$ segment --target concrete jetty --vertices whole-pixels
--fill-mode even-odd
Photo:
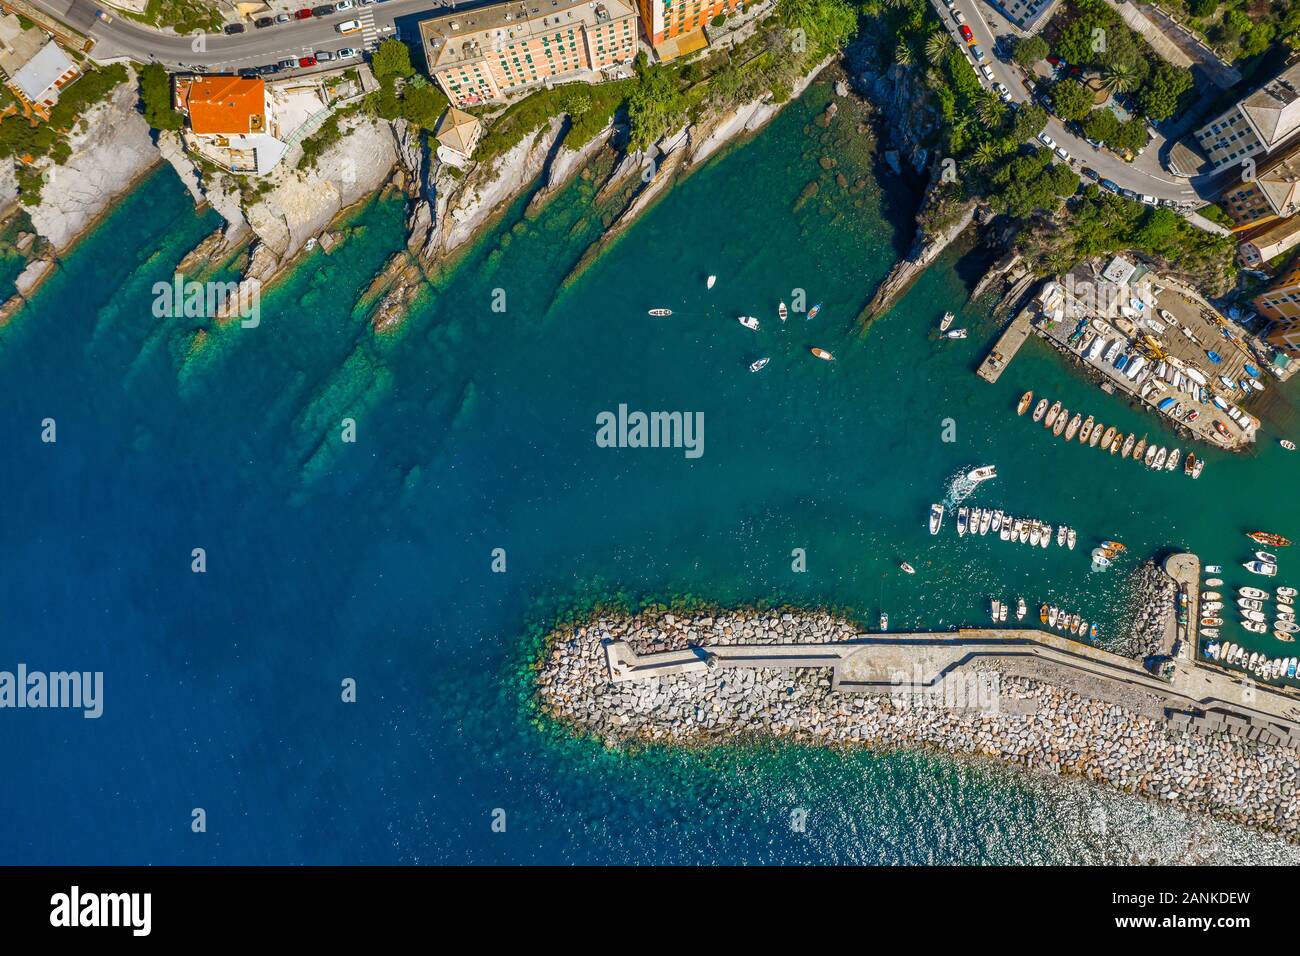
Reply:
[[[995,383],[1005,368],[1009,365],[1031,333],[1033,314],[1028,308],[1020,312],[1007,326],[979,367],[977,374],[987,382]]]

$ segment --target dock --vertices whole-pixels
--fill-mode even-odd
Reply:
[[[981,378],[990,383],[995,383],[1005,368],[1009,365],[1031,333],[1033,313],[1028,309],[1023,309],[1008,325],[981,364],[977,372]]]
[[[1177,583],[1180,593],[1186,596],[1187,605],[1186,624],[1178,625],[1176,613],[1165,629],[1160,652],[1175,659],[1178,663],[1190,663],[1196,656],[1197,635],[1200,616],[1200,585],[1201,565],[1200,560],[1194,553],[1180,552],[1167,556],[1162,569]],[[1176,646],[1179,653],[1174,653]]]

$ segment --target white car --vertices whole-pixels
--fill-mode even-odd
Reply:
[[[1061,146],[1058,145],[1054,147],[1054,151],[1061,159],[1067,163],[1069,163],[1071,158],[1068,152]]]
[[[1145,204],[1152,206],[1158,205],[1158,201],[1155,197],[1148,195],[1142,195],[1138,198]]]
[[[990,67],[986,64],[981,64],[980,70],[984,77],[990,81],[993,81],[994,75]]]
[[[338,33],[345,35],[362,31],[362,25],[359,19],[351,19],[340,22],[335,28]]]
[[[1054,149],[1056,145],[1055,141],[1045,132],[1038,134],[1038,138],[1042,144],[1050,149]]]
[[[340,59],[356,58],[359,54],[355,48],[347,47],[337,50],[337,57]]]
[[[952,14],[955,22],[960,25],[966,23],[966,17],[960,9],[954,9]]]
[[[351,9],[355,6],[353,0],[339,0],[335,4],[335,12],[340,12]]]
[[[1003,84],[999,82],[994,82],[993,87],[999,97],[1005,102],[1011,102],[1012,99],[1012,95],[1007,87]]]

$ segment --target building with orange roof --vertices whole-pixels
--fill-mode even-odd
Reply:
[[[183,134],[187,147],[233,173],[263,175],[270,172],[280,161],[289,147],[277,138],[272,107],[265,82],[262,78],[247,78],[230,75],[176,77],[174,88],[174,106],[185,117],[186,125]]]

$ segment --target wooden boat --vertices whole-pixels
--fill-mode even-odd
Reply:
[[[1036,405],[1032,418],[1035,423],[1041,422],[1048,407],[1048,401],[1046,398],[1042,398]]]
[[[1032,391],[1026,391],[1021,397],[1017,406],[1017,415],[1023,415],[1032,401],[1033,393]]]
[[[1214,628],[1222,625],[1223,621],[1221,618],[1213,617],[1202,618],[1200,622],[1201,626]]]
[[[1044,426],[1049,429],[1053,427],[1061,411],[1062,406],[1060,401],[1056,401],[1052,405],[1048,412],[1044,421]]]
[[[820,311],[822,306],[819,302],[811,308],[806,316],[807,320],[811,320],[815,318]]]
[[[1122,445],[1122,441],[1123,437],[1122,434],[1117,434],[1113,440],[1110,447],[1110,452],[1113,456],[1118,452]]]
[[[1069,418],[1069,413],[1068,409],[1063,409],[1059,414],[1052,429],[1053,436],[1060,436],[1067,425]]]
[[[834,357],[831,352],[816,347],[810,349],[811,354],[820,359],[827,361],[833,361]]]
[[[1136,439],[1135,433],[1131,433],[1126,438],[1120,453],[1122,458],[1128,458],[1135,443]]]
[[[743,326],[749,329],[757,331],[759,328],[759,321],[756,317],[743,315],[738,317],[738,322]]]
[[[1099,422],[1095,424],[1089,443],[1090,447],[1096,447],[1100,442],[1103,436],[1104,426]]]
[[[1287,439],[1281,439],[1279,443],[1285,450],[1294,451],[1298,448],[1295,443]]]
[[[1108,449],[1112,443],[1116,434],[1116,430],[1114,426],[1109,426],[1106,430],[1101,440],[1102,449]]]
[[[1106,551],[1112,553],[1117,553],[1126,550],[1126,546],[1119,542],[1107,539],[1101,542],[1100,547]]]
[[[1248,532],[1247,536],[1258,543],[1268,546],[1277,547],[1285,547],[1291,544],[1290,540],[1280,535],[1272,533],[1259,531]]]
[[[1079,439],[1081,444],[1087,444],[1093,430],[1094,424],[1094,418],[1090,414],[1083,424],[1079,434]]]
[[[1049,604],[1043,603],[1040,608],[1040,619],[1041,623],[1046,624],[1048,623],[1049,615]]]
[[[1081,413],[1076,413],[1070,421],[1065,430],[1064,438],[1067,442],[1073,440],[1078,430],[1082,420]]]
[[[1220,592],[1216,591],[1207,591],[1202,593],[1201,597],[1207,601],[1216,601],[1220,600],[1222,596]]]
[[[788,314],[788,310],[784,301],[780,301],[778,309],[778,314],[780,321],[784,323],[786,321]]]
[[[1137,460],[1141,460],[1148,446],[1147,437],[1144,435],[1136,444],[1133,450],[1132,455],[1133,459]]]
[[[915,569],[907,562],[905,561],[900,563],[900,569],[909,574],[915,574]]]
[[[1188,476],[1192,475],[1197,461],[1195,454],[1189,451],[1188,455],[1184,461],[1184,473]]]
[[[672,310],[665,308],[656,308],[648,310],[648,315],[658,317],[670,316],[673,314]]]

